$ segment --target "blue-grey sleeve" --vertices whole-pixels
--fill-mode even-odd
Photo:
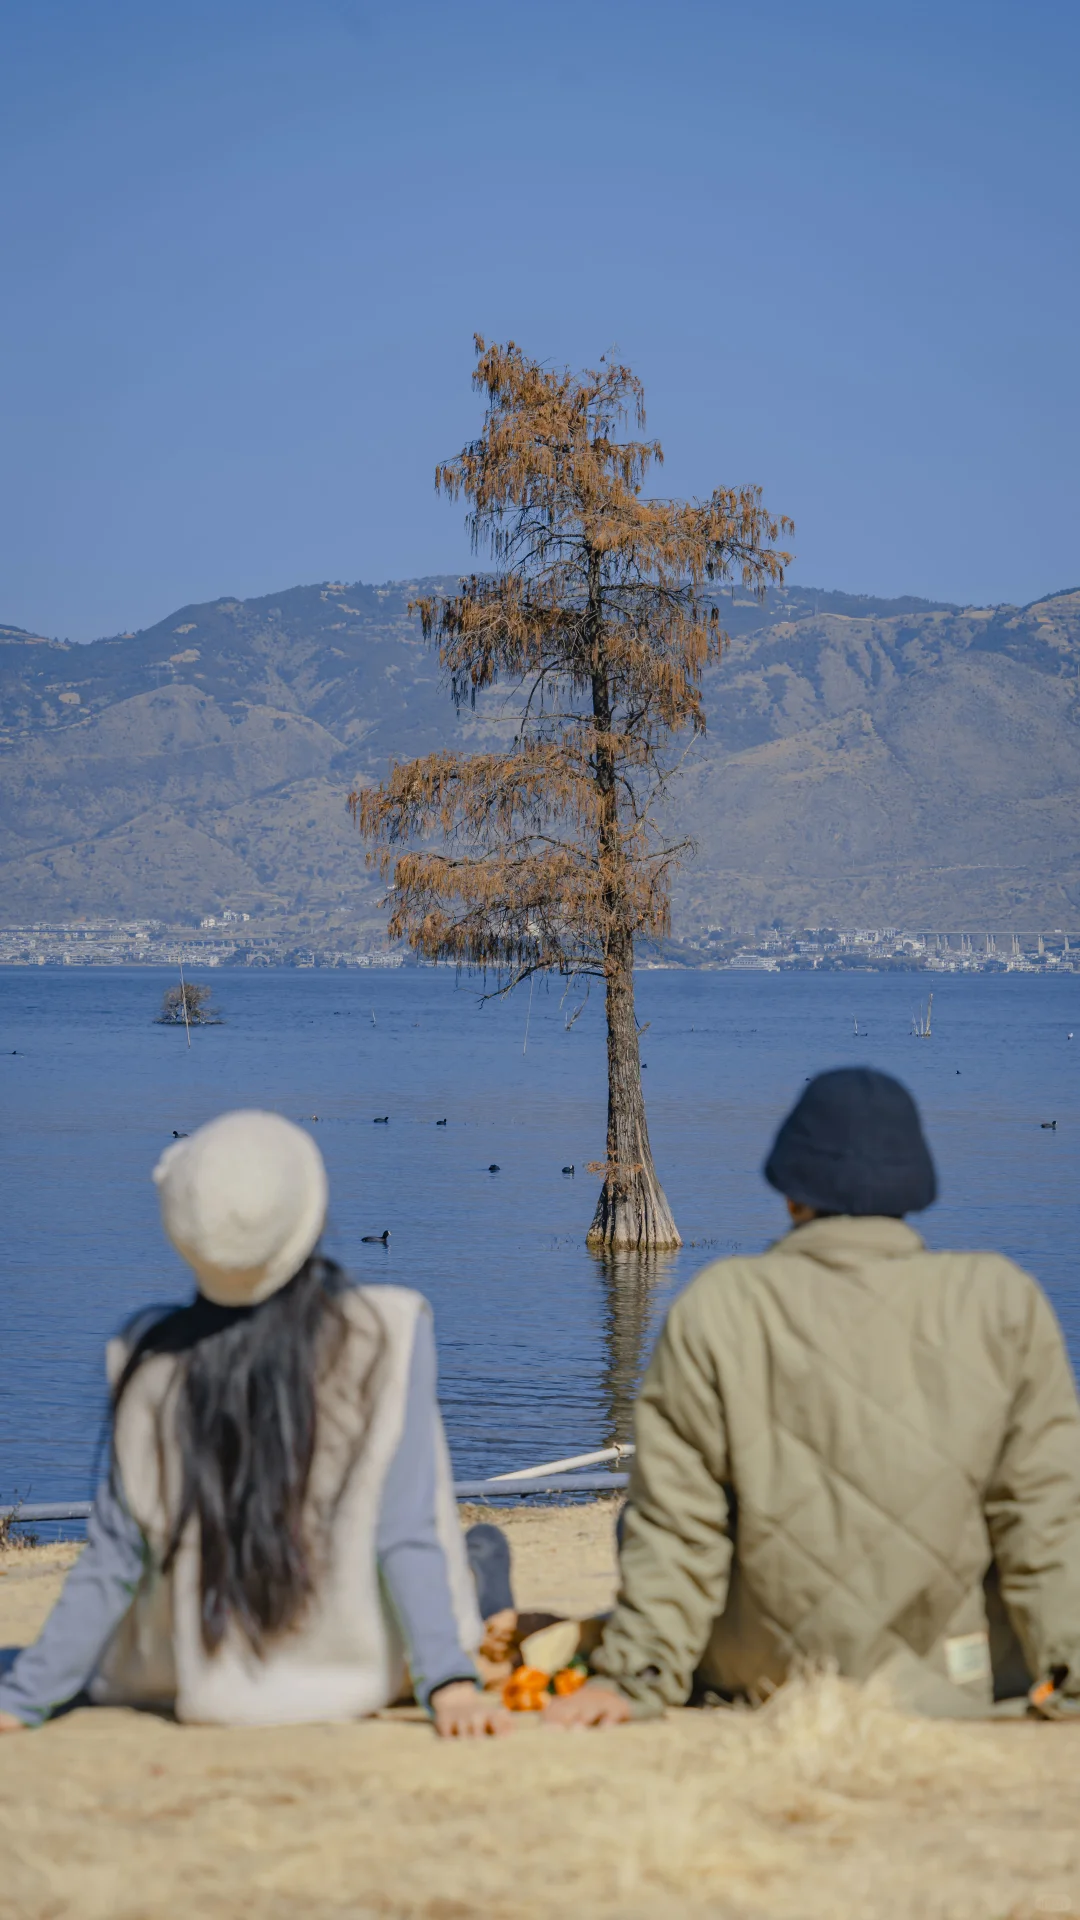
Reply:
[[[445,1554],[439,1537],[436,1513],[436,1439],[441,1418],[437,1398],[437,1367],[431,1315],[423,1311],[417,1321],[410,1364],[403,1431],[385,1480],[377,1532],[377,1548],[382,1581],[402,1631],[416,1699],[426,1707],[432,1691],[452,1680],[476,1677],[473,1659],[461,1648]]]
[[[130,1606],[143,1571],[145,1556],[143,1535],[113,1485],[106,1480],[99,1489],[89,1520],[87,1544],[68,1576],[60,1596],[35,1644],[23,1650],[0,1680],[0,1709],[35,1727],[87,1686],[112,1636]]]

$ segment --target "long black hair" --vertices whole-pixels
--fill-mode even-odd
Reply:
[[[319,1543],[305,1535],[305,1499],[316,1447],[319,1387],[333,1372],[354,1332],[367,1337],[359,1394],[360,1421],[352,1421],[351,1450],[343,1465],[345,1477],[363,1445],[385,1342],[381,1321],[368,1302],[369,1327],[343,1311],[339,1297],[350,1282],[337,1264],[314,1253],[286,1285],[256,1307],[219,1307],[202,1296],[156,1321],[136,1341],[113,1394],[114,1468],[116,1419],[125,1392],[140,1366],[153,1355],[177,1355],[182,1370],[176,1405],[176,1435],[183,1463],[182,1492],[164,1553],[163,1570],[172,1567],[190,1520],[196,1518],[201,1552],[201,1640],[208,1653],[217,1650],[232,1620],[257,1652],[296,1623],[315,1589]]]

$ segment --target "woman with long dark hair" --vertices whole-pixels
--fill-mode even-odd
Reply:
[[[398,1699],[408,1680],[443,1736],[502,1732],[510,1718],[477,1687],[474,1656],[482,1637],[474,1575],[458,1520],[437,1398],[432,1316],[422,1296],[400,1287],[356,1287],[317,1250],[328,1203],[322,1156],[308,1134],[273,1114],[228,1113],[168,1149],[154,1171],[166,1232],[196,1274],[198,1293],[188,1306],[135,1320],[107,1352],[112,1396],[112,1461],[89,1523],[88,1542],[38,1642],[23,1652],[0,1683],[0,1731],[34,1726],[82,1691],[98,1702],[171,1708],[181,1720],[243,1724],[346,1719],[372,1713]],[[496,1541],[475,1543],[483,1612],[497,1614],[512,1604]]]

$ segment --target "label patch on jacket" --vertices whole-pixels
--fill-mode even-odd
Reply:
[[[947,1638],[944,1644],[945,1660],[949,1679],[957,1686],[984,1680],[991,1676],[991,1664],[988,1635],[985,1630]]]

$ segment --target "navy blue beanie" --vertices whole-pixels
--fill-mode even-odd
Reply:
[[[930,1207],[937,1195],[936,1173],[914,1100],[902,1083],[881,1072],[862,1067],[838,1069],[816,1076],[780,1127],[764,1169],[766,1180],[787,1198],[821,1212],[857,1216],[900,1216]]]

